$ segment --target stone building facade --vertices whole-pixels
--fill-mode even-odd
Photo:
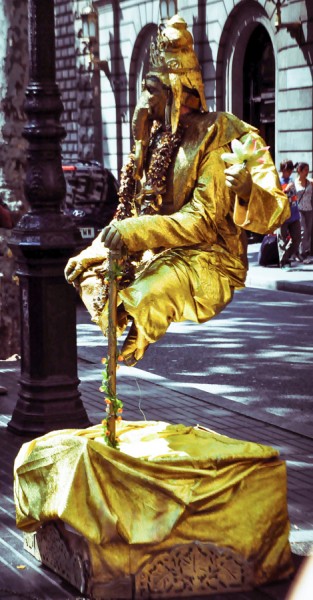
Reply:
[[[28,74],[28,55],[27,32],[28,27],[27,12],[27,2],[18,0],[3,0],[0,4],[0,155],[0,201],[11,209],[14,223],[18,220],[25,206],[25,202],[23,186],[26,161],[26,142],[22,136],[25,120],[23,109],[24,97]],[[15,261],[8,245],[12,231],[4,227],[0,219],[0,361],[19,353],[20,349],[20,315],[18,282],[14,276],[15,270]]]
[[[142,76],[147,68],[150,41],[163,17],[178,12],[185,18],[193,34],[196,48],[202,68],[208,106],[212,110],[228,110],[258,126],[269,144],[277,165],[282,158],[289,157],[295,161],[304,160],[312,164],[312,106],[313,102],[312,67],[313,45],[313,5],[311,0],[174,0],[142,0],[139,4],[133,0],[54,0],[56,40],[56,72],[64,107],[62,120],[68,134],[61,146],[64,162],[97,160],[118,175],[131,146],[131,116],[139,94]],[[0,194],[7,200],[23,200],[23,177],[26,143],[22,136],[24,122],[23,103],[28,71],[27,32],[27,0],[4,0],[0,5],[0,79],[1,101],[0,126]],[[83,31],[82,16],[92,5],[97,13],[97,41],[93,40],[92,52]]]
[[[0,197],[13,208],[17,207],[15,203],[24,201],[23,185],[26,160],[26,141],[21,137],[25,121],[25,116],[23,110],[24,95],[28,77],[28,55],[27,32],[28,27],[27,12],[27,2],[18,0],[3,0],[0,4],[0,137]]]
[[[94,0],[92,4],[97,13],[98,46],[93,57],[89,55],[87,41],[82,32],[82,14],[91,3],[87,0],[56,0],[57,72],[65,109],[63,118],[68,134],[63,146],[63,155],[70,160],[95,157],[118,176],[131,145],[131,117],[140,89],[142,75],[146,71],[150,41],[163,15],[178,12],[186,21],[193,34],[196,48],[202,68],[208,106],[210,110],[228,110],[259,127],[268,144],[277,165],[284,158],[307,161],[312,168],[312,118],[313,93],[312,67],[313,45],[313,5],[311,0],[211,0],[188,1],[174,0],[144,0],[139,4],[133,0],[114,2],[107,0]]]
[[[101,103],[100,73],[99,69],[94,69],[89,60],[89,54],[86,42],[82,37],[82,28],[81,15],[87,2],[68,0],[55,0],[56,66],[57,82],[61,91],[64,110],[62,117],[63,124],[66,128],[67,134],[66,138],[62,145],[62,155],[64,163],[95,160],[101,163],[106,167],[110,166],[105,159],[105,155],[103,151],[102,118]]]

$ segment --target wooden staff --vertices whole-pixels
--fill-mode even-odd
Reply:
[[[116,334],[117,320],[117,291],[116,268],[116,261],[120,256],[120,252],[109,250],[109,285],[108,308],[108,392],[109,397],[116,397],[116,354],[117,338]],[[108,417],[108,426],[110,442],[114,445],[116,436],[116,422],[113,403],[109,403],[110,411]]]

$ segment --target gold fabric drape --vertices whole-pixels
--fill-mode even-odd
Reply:
[[[129,571],[129,554],[134,572],[155,552],[190,540],[209,541],[218,546],[230,548],[254,564],[256,584],[288,575],[292,570],[288,540],[289,526],[286,502],[286,470],[275,449],[258,444],[232,439],[207,430],[159,422],[121,422],[117,431],[120,442],[120,451],[108,448],[101,437],[101,425],[78,431],[69,430],[52,432],[23,445],[15,461],[15,497],[18,527],[26,532],[34,531],[47,521],[59,519],[79,532],[89,543],[96,562],[111,553],[110,572],[114,578],[114,563],[118,572],[121,566]]]

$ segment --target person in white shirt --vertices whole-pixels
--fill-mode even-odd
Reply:
[[[313,192],[313,182],[308,178],[309,168],[309,164],[301,161],[298,165],[297,170],[298,175],[295,181],[296,193],[297,191],[298,207],[300,212],[301,236],[300,253],[305,260],[311,252],[311,242],[313,219],[313,208],[312,204]]]

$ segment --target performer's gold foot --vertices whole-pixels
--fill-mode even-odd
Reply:
[[[122,331],[127,327],[129,316],[126,311],[123,304],[120,304],[117,308],[117,322],[118,328]]]
[[[138,361],[142,358],[146,350],[150,343],[144,338],[143,334],[138,331],[134,321],[133,322],[128,333],[127,337],[124,342],[121,352],[123,358],[123,362],[128,366],[135,366]]]

